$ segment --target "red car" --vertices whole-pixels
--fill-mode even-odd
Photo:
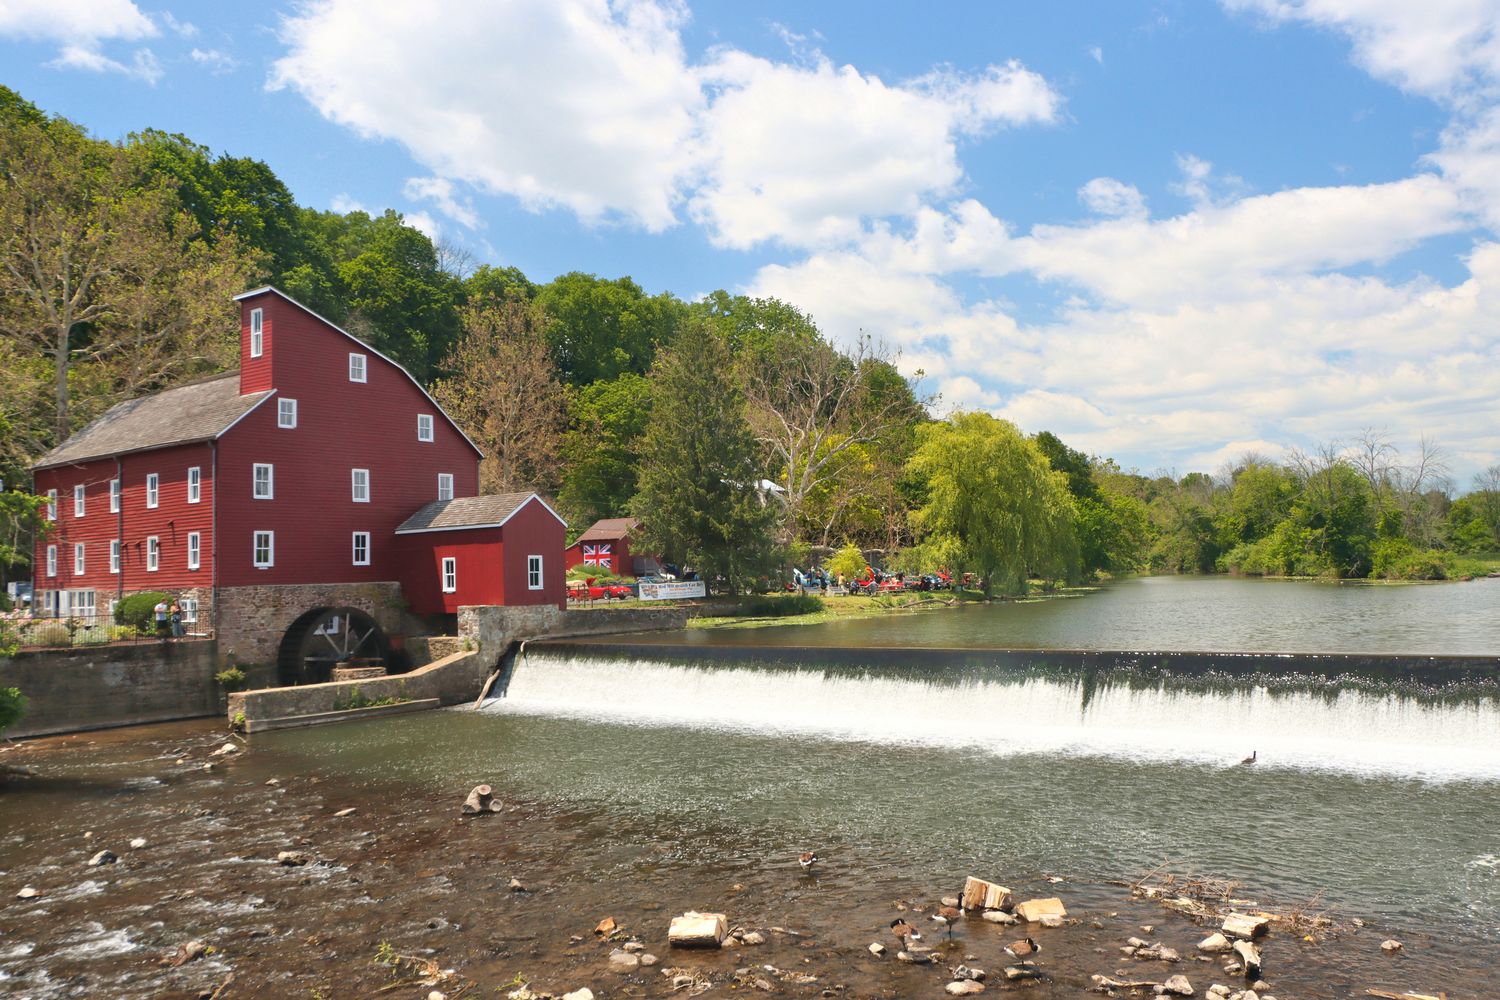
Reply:
[[[623,584],[597,582],[595,578],[589,578],[583,581],[568,581],[568,599],[577,601],[586,600],[627,599],[635,596],[634,587]]]

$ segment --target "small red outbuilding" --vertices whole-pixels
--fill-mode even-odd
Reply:
[[[454,613],[463,605],[566,605],[563,557],[566,523],[537,493],[508,493],[429,502],[394,531],[404,551],[402,589],[412,612],[420,615]]]
[[[566,568],[584,565],[621,576],[635,576],[648,569],[636,565],[630,553],[630,534],[638,525],[637,519],[628,517],[599,520],[579,537],[565,552]]]

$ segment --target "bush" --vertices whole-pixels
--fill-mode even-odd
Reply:
[[[17,688],[0,688],[0,734],[20,720],[25,713],[26,707],[26,699]]]
[[[582,581],[592,578],[598,583],[618,582],[627,579],[607,570],[602,569],[596,566],[586,566],[581,564],[566,570],[565,579],[569,581]]]
[[[247,684],[247,677],[244,671],[235,666],[232,666],[215,674],[214,678],[217,683],[227,691],[239,691]]]
[[[848,543],[835,553],[828,563],[828,572],[835,577],[842,575],[846,582],[859,578],[863,576],[867,563],[860,549],[852,543]]]
[[[163,601],[169,601],[169,595],[162,592],[144,592],[126,596],[117,603],[115,610],[115,622],[119,625],[131,625],[143,633],[155,631],[155,605]]]
[[[11,599],[8,593],[4,591],[0,591],[0,613],[7,613],[14,610],[14,603]]]
[[[131,625],[114,625],[109,628],[108,633],[110,641],[127,641],[138,637],[140,631]]]
[[[32,630],[28,638],[31,645],[54,647],[64,647],[72,645],[72,633],[66,625],[60,622],[50,622]]]
[[[1444,554],[1436,550],[1417,550],[1408,540],[1398,538],[1380,540],[1374,545],[1370,578],[1401,580],[1442,580],[1450,578],[1448,560]]]
[[[738,612],[740,616],[763,617],[790,617],[814,613],[824,610],[825,605],[821,598],[813,595],[799,594],[769,595],[751,598],[742,603]]]

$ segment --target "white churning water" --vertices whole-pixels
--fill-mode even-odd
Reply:
[[[803,668],[721,665],[698,666],[675,662],[527,651],[519,659],[505,694],[484,704],[485,712],[577,718],[638,725],[790,734],[810,738],[903,744],[1007,755],[1033,753],[1116,756],[1135,759],[1230,764],[1257,750],[1262,766],[1413,776],[1427,780],[1500,780],[1500,703],[1491,698],[1429,702],[1395,694],[1350,689],[1331,693],[1273,692],[1261,687],[1232,691],[1202,691],[1165,684],[1143,687],[1100,683],[1086,699],[1083,679],[1000,673],[958,679]]]

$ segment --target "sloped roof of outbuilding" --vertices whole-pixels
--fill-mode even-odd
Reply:
[[[40,459],[32,468],[42,469],[214,439],[226,431],[274,393],[274,389],[243,395],[239,391],[239,372],[234,370],[156,392],[115,406]]]
[[[395,534],[407,534],[420,532],[501,527],[533,498],[566,527],[564,520],[536,492],[515,492],[434,501],[426,504],[397,527]]]
[[[638,519],[630,517],[599,520],[575,540],[577,542],[618,539],[628,536],[638,525]]]

